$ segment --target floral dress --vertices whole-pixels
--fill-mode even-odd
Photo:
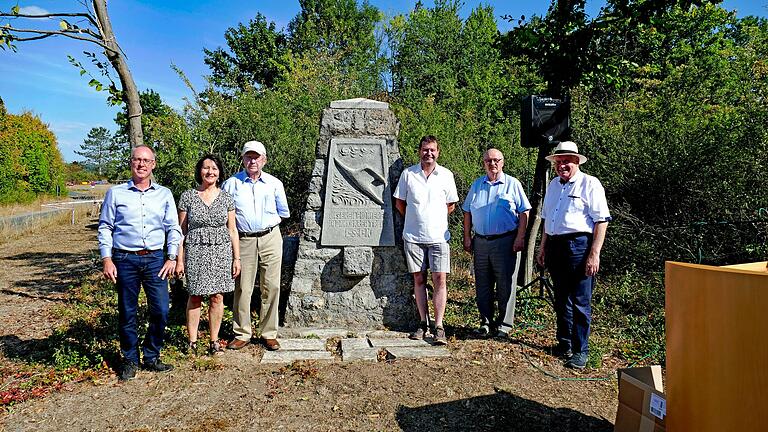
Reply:
[[[187,233],[184,239],[184,254],[187,289],[190,295],[205,296],[234,291],[235,281],[232,275],[232,267],[233,259],[231,239],[227,227],[228,211],[234,210],[234,201],[231,195],[222,189],[209,207],[203,200],[196,190],[192,189],[181,194],[178,209],[187,213]]]

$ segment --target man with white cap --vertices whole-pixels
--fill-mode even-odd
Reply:
[[[541,238],[537,260],[539,264],[548,268],[554,284],[558,344],[555,350],[556,354],[567,359],[566,367],[581,369],[586,366],[588,355],[588,341],[591,319],[591,301],[594,278],[599,269],[600,253],[605,237],[608,223],[611,219],[603,186],[598,179],[580,171],[580,165],[586,162],[587,158],[579,153],[577,145],[569,140],[558,144],[552,155],[546,157],[553,165],[557,175],[549,184],[545,195],[542,212],[544,231]]]
[[[249,344],[253,334],[251,323],[251,299],[257,272],[260,274],[259,283],[261,294],[261,303],[258,328],[262,344],[269,350],[278,350],[280,346],[277,340],[278,315],[282,255],[282,237],[279,227],[281,220],[290,216],[286,196],[282,182],[273,176],[261,170],[267,163],[266,149],[260,141],[250,141],[245,143],[241,152],[244,169],[231,177],[223,183],[222,188],[233,196],[235,203],[236,223],[239,235],[240,247],[241,273],[236,282],[234,298],[234,318],[233,329],[235,333],[235,339],[229,343],[228,348],[238,350]]]

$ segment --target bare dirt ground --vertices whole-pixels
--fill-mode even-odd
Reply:
[[[165,374],[139,373],[138,379],[122,384],[113,376],[97,384],[85,383],[70,384],[47,397],[19,403],[0,415],[0,428],[9,431],[75,431],[94,430],[164,431],[253,430],[325,431],[394,430],[417,431],[612,431],[617,401],[614,365],[608,358],[603,369],[576,373],[563,368],[560,362],[537,347],[523,346],[512,341],[461,339],[451,338],[451,358],[347,363],[300,362],[289,366],[258,364],[263,350],[253,345],[240,352],[228,352],[219,360],[200,359],[177,361],[175,370]],[[4,245],[0,253],[0,355],[22,342],[46,338],[57,323],[51,312],[53,305],[67,301],[67,288],[85,275],[98,270],[93,220],[74,226],[58,226]]]

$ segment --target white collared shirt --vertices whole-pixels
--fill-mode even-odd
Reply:
[[[394,193],[394,197],[406,202],[406,209],[403,233],[403,239],[408,242],[429,244],[447,242],[450,238],[448,227],[448,212],[447,204],[458,202],[458,195],[455,184],[453,173],[438,164],[428,178],[424,174],[419,163],[404,170],[401,175]]]
[[[545,221],[544,229],[547,235],[558,235],[582,232],[593,233],[595,223],[611,220],[604,189],[602,185],[598,179],[580,171],[564,184],[560,184],[560,177],[555,177],[550,183],[546,191],[542,212],[542,217]]]

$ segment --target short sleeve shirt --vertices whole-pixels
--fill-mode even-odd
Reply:
[[[487,175],[480,177],[473,182],[462,206],[463,211],[471,214],[472,226],[475,233],[482,235],[494,235],[503,234],[515,230],[519,223],[519,214],[529,210],[531,206],[520,182],[512,176],[502,173],[494,183],[489,180]]]
[[[406,202],[406,210],[403,234],[403,238],[406,242],[427,244],[447,242],[450,238],[450,234],[448,230],[448,213],[447,204],[458,202],[458,195],[455,184],[453,173],[444,167],[437,165],[429,177],[425,176],[420,164],[416,164],[404,170],[401,175],[394,193],[394,197]]]
[[[264,171],[256,181],[251,180],[243,170],[225,181],[221,188],[233,197],[235,206],[236,225],[239,232],[258,232],[278,225],[282,219],[290,216],[287,200],[282,181]]]
[[[582,232],[593,233],[595,223],[611,221],[611,219],[603,186],[598,179],[580,171],[565,183],[561,183],[559,177],[555,177],[548,186],[545,197],[542,212],[542,216],[545,221],[544,228],[547,235],[558,235]]]

